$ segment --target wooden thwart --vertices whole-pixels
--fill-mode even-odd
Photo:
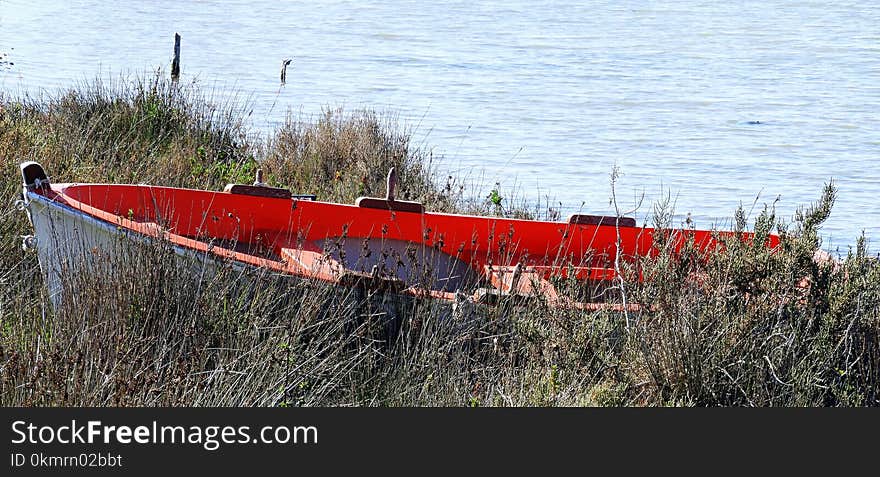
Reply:
[[[618,219],[620,227],[636,227],[636,222],[634,218],[628,217],[622,217],[608,216],[604,216],[580,214],[574,214],[569,217],[568,223],[582,225],[597,225],[614,226],[618,224]]]
[[[389,171],[387,178],[386,198],[359,197],[354,204],[359,207],[367,208],[382,209],[394,211],[420,213],[424,213],[424,207],[420,202],[404,201],[399,201],[395,199],[395,194],[397,182],[396,170],[392,167]]]
[[[348,269],[340,262],[319,252],[307,250],[287,248],[281,248],[281,258],[286,262],[289,269],[298,271],[307,276],[320,279],[350,288],[358,288],[369,291],[398,293],[408,287],[400,278],[367,273]]]
[[[554,286],[535,268],[519,265],[513,266],[485,266],[484,271],[491,284],[497,289],[503,292],[523,296],[540,296],[552,301],[558,300],[558,294]]]
[[[238,184],[229,184],[224,188],[224,192],[235,194],[256,196],[265,197],[285,199],[292,199],[292,193],[286,189],[262,186],[258,186]]]
[[[357,199],[355,203],[358,207],[390,210],[395,211],[420,213],[424,213],[424,207],[421,203],[415,202],[390,200],[378,198],[361,197]]]

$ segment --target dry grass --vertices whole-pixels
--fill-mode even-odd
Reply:
[[[239,105],[211,105],[194,86],[178,87],[155,79],[107,85],[95,81],[48,100],[0,98],[0,194],[0,404],[5,405],[69,406],[191,405],[450,405],[455,406],[598,405],[871,406],[880,404],[880,268],[860,242],[838,269],[812,261],[819,229],[833,205],[833,187],[785,226],[768,209],[751,225],[759,236],[781,230],[783,246],[773,254],[760,245],[733,240],[704,262],[693,251],[674,254],[659,240],[660,255],[637,264],[653,281],[625,281],[629,301],[654,304],[655,309],[630,314],[631,327],[619,313],[558,310],[538,301],[523,305],[508,301],[464,314],[433,302],[395,299],[228,268],[213,274],[198,274],[199,263],[180,263],[164,243],[131,244],[106,258],[97,273],[68,277],[69,300],[55,313],[51,312],[35,256],[21,251],[19,235],[31,233],[24,214],[12,208],[20,188],[17,165],[26,160],[41,161],[56,181],[139,182],[218,189],[228,182],[250,182],[260,160],[269,182],[328,200],[350,202],[358,195],[383,195],[385,172],[393,165],[401,172],[403,198],[423,201],[432,210],[525,214],[526,209],[500,210],[491,200],[467,198],[460,177],[436,184],[431,153],[414,146],[395,120],[368,112],[328,111],[314,121],[290,119],[263,144],[255,141],[242,123],[246,113]],[[575,282],[558,284],[572,294],[590,294]],[[668,226],[669,210],[656,210],[657,226]],[[747,222],[739,211],[736,226],[744,231]]]

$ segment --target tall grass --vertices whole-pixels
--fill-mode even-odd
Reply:
[[[491,199],[467,197],[460,177],[436,184],[433,154],[412,144],[410,135],[394,118],[369,112],[328,111],[311,121],[291,117],[263,143],[245,127],[246,110],[237,104],[214,105],[193,85],[177,86],[151,78],[114,84],[88,83],[53,98],[3,98],[0,102],[0,235],[0,401],[3,405],[196,406],[406,405],[511,406],[599,405],[869,406],[880,404],[880,267],[861,241],[839,265],[814,260],[821,225],[831,211],[836,191],[829,185],[815,202],[784,224],[769,208],[749,225],[740,210],[735,217],[737,231],[754,230],[757,241],[729,240],[704,261],[692,245],[675,254],[663,234],[656,234],[658,255],[629,265],[652,279],[622,281],[629,301],[647,305],[625,317],[618,312],[558,309],[539,299],[524,303],[503,297],[497,306],[449,305],[334,287],[228,266],[203,274],[200,261],[181,261],[164,242],[130,243],[96,263],[96,273],[65,276],[66,301],[53,312],[34,254],[21,251],[19,235],[31,233],[24,214],[12,207],[21,186],[16,165],[25,160],[41,161],[55,181],[137,182],[218,189],[228,182],[251,182],[258,163],[272,184],[335,201],[350,202],[359,195],[383,195],[385,174],[392,165],[400,171],[402,198],[423,201],[430,210],[525,214],[525,207],[503,210]],[[558,288],[581,300],[600,292],[575,282],[559,281]],[[766,250],[760,237],[779,232],[783,242],[777,251]],[[655,212],[656,227],[669,228],[670,211],[661,205]],[[604,295],[613,302],[622,295],[613,289]]]

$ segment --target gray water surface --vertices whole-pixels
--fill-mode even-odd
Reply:
[[[283,120],[288,111],[311,118],[326,107],[367,108],[396,113],[415,133],[417,140],[445,158],[441,168],[481,180],[484,195],[497,181],[508,198],[514,185],[526,199],[562,203],[564,212],[610,213],[610,173],[616,164],[622,174],[616,188],[621,207],[630,208],[643,193],[646,203],[634,214],[641,220],[651,212],[651,202],[670,191],[679,214],[691,213],[698,226],[726,225],[739,203],[758,209],[780,197],[776,208],[784,217],[818,198],[824,183],[833,178],[839,189],[839,200],[824,230],[825,248],[846,250],[864,229],[870,240],[880,238],[880,171],[876,168],[880,141],[880,8],[872,2],[759,1],[681,1],[435,2],[395,1],[358,2],[200,1],[46,1],[0,0],[0,91],[6,94],[53,92],[90,79],[135,75],[169,67],[175,31],[182,35],[182,81],[196,81],[216,95],[251,101],[253,126],[266,132]],[[279,88],[280,60],[292,57],[287,86]]]

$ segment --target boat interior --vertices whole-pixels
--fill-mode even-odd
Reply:
[[[626,260],[652,253],[652,229],[636,226],[633,219],[576,215],[563,222],[550,222],[425,212],[420,206],[400,205],[393,198],[362,200],[356,205],[321,202],[308,197],[256,192],[251,188],[245,190],[209,191],[137,185],[81,184],[52,184],[54,198],[71,207],[120,226],[150,235],[160,234],[179,245],[294,274],[337,282],[368,279],[394,289],[418,288],[441,294],[486,287],[506,293],[536,294],[552,292],[551,278],[557,277],[604,283],[615,278],[614,264],[617,253]]]

